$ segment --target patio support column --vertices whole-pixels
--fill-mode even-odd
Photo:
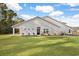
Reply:
[[[19,34],[22,35],[21,32],[21,28],[19,28]]]
[[[13,36],[15,33],[15,28],[13,28]]]

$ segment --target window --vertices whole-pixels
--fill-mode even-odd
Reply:
[[[23,29],[26,30],[26,28]]]
[[[69,33],[71,33],[71,30],[69,28]]]
[[[49,32],[48,29],[44,29],[44,33],[48,33]]]
[[[34,28],[31,29],[34,30]]]
[[[24,35],[24,33],[21,34]]]
[[[27,34],[30,35],[30,33]]]
[[[45,34],[45,30],[44,28],[44,32]]]
[[[30,30],[30,28],[27,29]]]
[[[34,31],[33,34],[34,35],[35,35]]]
[[[46,33],[48,33],[48,29],[46,29]]]

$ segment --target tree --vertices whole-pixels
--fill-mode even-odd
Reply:
[[[12,33],[12,29],[11,27],[15,22],[11,19],[15,16],[17,16],[17,14],[12,10],[7,8],[9,7],[5,6],[7,5],[3,3],[0,3],[0,12],[2,16],[2,19],[0,19],[0,34],[3,34]]]

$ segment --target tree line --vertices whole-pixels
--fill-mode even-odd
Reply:
[[[19,22],[24,21],[23,19],[18,18],[15,20],[13,20],[13,17],[17,17],[17,15],[13,10],[9,9],[8,8],[6,4],[2,3],[0,3],[0,34],[8,34],[12,33],[12,27],[11,26]]]

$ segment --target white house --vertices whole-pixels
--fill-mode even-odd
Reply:
[[[15,29],[19,29],[19,34],[22,35],[59,35],[63,33],[68,34],[72,34],[72,30],[73,32],[72,28],[63,23],[59,21],[55,20],[48,16],[44,16],[46,17],[35,17],[26,21],[16,24],[12,26],[13,30],[13,36],[15,33]]]

